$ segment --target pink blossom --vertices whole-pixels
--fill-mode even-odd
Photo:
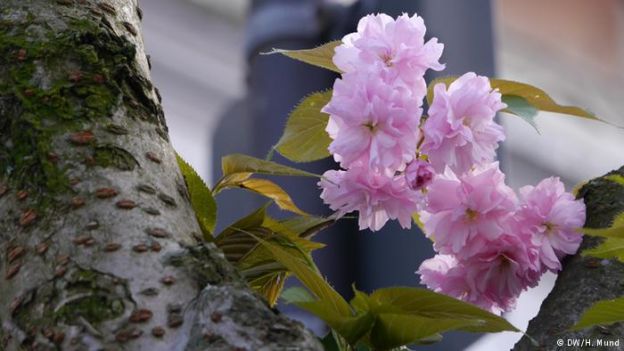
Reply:
[[[389,168],[393,171],[399,169],[414,158],[420,131],[419,126],[422,112],[420,100],[414,99],[410,91],[401,86],[393,86],[378,78],[373,72],[345,73],[342,78],[336,80],[332,98],[322,111],[331,115],[326,130],[333,140],[328,149],[333,154],[336,161],[340,162],[343,168],[347,168],[357,163],[365,164],[374,169]]]
[[[424,37],[426,30],[423,19],[416,15],[410,16],[404,14],[395,19],[385,14],[372,14],[362,18],[358,23],[357,32],[346,35],[342,40],[342,44],[335,49],[334,62],[339,69],[344,72],[359,72],[371,69],[379,70],[379,76],[389,82],[400,79],[414,89],[421,98],[426,94],[426,88],[423,76],[427,69],[442,70],[445,66],[439,62],[444,46],[438,43],[436,37],[425,42]]]
[[[498,313],[503,309],[512,308],[516,300],[512,297],[499,298],[496,302],[489,295],[476,290],[476,285],[469,280],[473,274],[466,266],[457,261],[455,257],[451,255],[438,255],[424,261],[423,262],[416,273],[420,275],[420,282],[432,290],[473,304],[491,312]],[[504,308],[500,308],[499,301]]]
[[[423,200],[420,192],[412,191],[406,184],[405,177],[399,176],[390,176],[372,171],[366,167],[354,167],[345,171],[330,170],[324,173],[319,185],[322,189],[321,197],[339,217],[353,211],[359,211],[359,226],[360,230],[368,228],[374,231],[380,230],[389,219],[397,219],[403,228],[411,228],[411,215],[418,210]]]
[[[536,246],[540,247],[540,259],[545,268],[555,272],[561,269],[560,259],[567,254],[575,254],[582,240],[582,235],[578,229],[584,225],[585,219],[585,206],[582,200],[575,200],[572,194],[565,192],[563,183],[556,177],[551,177],[543,180],[536,186],[526,186],[520,189],[521,204],[517,216],[519,225],[525,233],[530,234]]]
[[[421,215],[428,236],[435,236],[435,249],[444,254],[456,254],[466,258],[478,251],[488,241],[496,239],[507,230],[508,222],[516,208],[516,198],[512,189],[505,185],[504,181],[505,175],[498,169],[498,163],[494,163],[476,169],[462,175],[458,178],[451,172],[436,176],[434,180],[428,187],[426,212]]]
[[[495,156],[495,152],[499,142],[505,139],[503,128],[494,121],[495,113],[507,106],[501,102],[501,94],[497,91],[493,91],[487,78],[471,72],[465,74],[450,84],[448,91],[443,83],[435,84],[433,101],[428,111],[429,115],[423,127],[424,139],[422,151],[429,156],[429,160],[438,172],[442,172],[447,165],[456,173],[460,174],[468,170],[475,165],[491,162]]]
[[[408,164],[405,171],[405,176],[407,181],[410,188],[414,190],[418,190],[422,189],[426,187],[430,184],[433,179],[435,172],[432,166],[426,161],[416,159]]]
[[[523,241],[520,237],[509,234],[504,234],[481,249],[478,254],[466,260],[459,260],[455,258],[443,255],[438,255],[432,259],[424,261],[418,272],[421,276],[421,282],[435,291],[443,293],[474,304],[496,313],[510,310],[514,307],[517,296],[529,287],[533,287],[537,285],[540,275],[536,249],[529,241]]]
[[[420,275],[420,282],[425,285],[430,289],[440,293],[442,290],[445,294],[456,297],[463,295],[467,288],[464,279],[451,281],[453,280],[449,273],[453,269],[458,266],[458,262],[453,255],[448,255],[438,254],[431,258],[423,261],[416,273]]]

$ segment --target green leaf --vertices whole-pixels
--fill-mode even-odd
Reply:
[[[284,131],[282,136],[275,147],[278,152],[290,160],[296,162],[309,162],[325,158],[331,155],[328,150],[331,140],[325,129],[328,122],[329,116],[320,110],[330,101],[332,94],[332,90],[314,93],[308,96],[301,101],[290,114]]]
[[[310,241],[300,237],[293,233],[283,230],[284,226],[275,226],[274,224],[279,222],[267,216],[266,211],[267,204],[243,218],[227,228],[216,237],[215,243],[223,252],[227,260],[233,264],[247,281],[251,288],[265,297],[270,305],[274,305],[281,292],[285,281],[290,273],[288,269],[274,259],[272,254],[258,242],[259,237],[282,248],[289,254],[302,259],[308,264],[313,266],[309,253],[313,250],[323,246],[323,244]]]
[[[385,350],[394,348],[413,343],[429,343],[434,342],[440,338],[439,333],[450,330],[460,330],[474,332],[494,332],[510,330],[518,331],[504,319],[481,309],[475,306],[425,289],[402,287],[393,287],[376,290],[369,298],[372,313],[377,316],[375,324],[370,333],[370,341],[375,348]]]
[[[215,244],[220,247],[225,244],[226,241],[229,240],[232,235],[240,232],[240,229],[249,230],[256,228],[261,226],[266,216],[266,209],[270,203],[267,203],[256,210],[252,212],[246,216],[240,219],[225,229],[217,236],[215,240]],[[243,236],[248,237],[245,233],[241,233]]]
[[[321,342],[324,351],[345,351],[345,348],[341,348],[338,342],[335,337],[335,332],[333,331],[329,331],[321,340],[320,338]]]
[[[577,330],[597,325],[609,325],[615,323],[624,321],[624,296],[616,299],[598,301],[584,312],[577,324],[576,324],[570,329]]]
[[[272,175],[287,176],[321,177],[319,175],[280,164],[270,161],[259,159],[251,156],[240,154],[233,154],[222,157],[222,167],[223,175],[227,176],[240,173],[255,173]]]
[[[294,228],[289,227],[283,223],[285,221],[278,221],[274,219],[267,216],[264,221],[262,225],[264,227],[289,238],[291,240],[297,243],[304,251],[309,252],[321,248],[325,246],[325,244],[308,240],[312,237],[302,235],[302,233],[293,230]]]
[[[370,340],[375,349],[384,350],[388,350],[405,345],[411,344],[423,339],[427,340],[432,337],[437,335],[441,332],[460,329],[475,326],[477,322],[473,320],[434,318],[430,318],[412,315],[383,313],[378,315],[372,331],[370,333]]]
[[[624,211],[623,213],[618,214],[613,221],[612,225],[607,228],[583,228],[582,230],[585,234],[594,236],[598,236],[607,238],[624,239]]]
[[[594,114],[576,106],[566,106],[557,104],[545,91],[529,84],[514,81],[499,79],[490,79],[491,84],[493,89],[499,89],[502,95],[506,96],[509,95],[518,96],[524,98],[527,102],[538,110],[566,114],[589,119],[600,121]]]
[[[308,302],[296,302],[296,306],[308,311],[321,319],[334,330],[350,344],[353,345],[371,330],[375,321],[375,316],[368,311],[359,313],[355,316],[351,315],[341,315],[336,311],[324,300],[319,300]]]
[[[282,54],[286,56],[306,63],[333,71],[338,73],[342,72],[334,65],[333,61],[334,51],[335,47],[341,44],[341,40],[336,40],[312,49],[296,50],[274,49],[270,52],[265,54]]]
[[[374,351],[370,346],[362,342],[361,342],[357,344],[352,349],[352,351]],[[406,348],[398,348],[394,350],[391,351],[413,351],[413,350]]]
[[[369,296],[365,293],[356,289],[354,284],[352,287],[354,294],[354,296],[350,302],[350,304],[353,308],[355,311],[360,312],[368,311],[372,308],[370,308]]]
[[[462,327],[461,330],[472,332],[489,332],[512,331],[520,331],[503,318],[481,309],[471,304],[426,289],[406,287],[392,287],[376,290],[370,297],[374,312],[379,313],[402,314],[438,319],[456,319],[472,321],[469,327]]]
[[[588,235],[602,237],[606,239],[597,246],[593,248],[584,250],[582,253],[583,256],[590,256],[609,259],[617,259],[624,262],[624,212],[623,212],[615,216],[612,224],[607,228],[583,228],[582,232]]]
[[[217,215],[217,205],[210,190],[201,178],[191,166],[176,153],[176,159],[183,176],[189,192],[191,204],[203,234],[205,240],[212,240],[212,234],[215,228]]]
[[[305,171],[283,165],[270,161],[259,159],[251,156],[240,154],[232,154],[222,157],[222,177],[215,186],[214,192],[217,193],[224,188],[232,184],[239,183],[247,179],[254,173],[271,175],[286,176],[320,177],[320,175],[315,174]]]
[[[329,326],[350,344],[354,345],[358,341],[372,328],[374,321],[374,316],[370,313],[368,308],[360,309],[356,309],[356,315],[351,314],[343,315],[336,311],[331,304],[324,300],[318,300],[314,297],[306,290],[300,287],[287,289],[282,295],[282,299],[288,303],[294,304],[301,308],[306,310],[323,320]],[[354,290],[356,293],[356,298],[367,298],[365,294]]]
[[[324,351],[373,351],[365,345],[359,344],[354,347],[349,346],[347,342],[334,330],[332,330],[321,339],[321,343]],[[405,351],[410,351],[408,350],[402,350]]]
[[[270,306],[274,307],[276,303],[281,294],[284,287],[285,282],[290,275],[290,273],[286,272],[276,272],[272,274],[267,274],[262,278],[250,281],[249,282],[249,286],[260,294],[265,297]]]
[[[328,311],[334,312],[339,316],[351,316],[351,310],[347,302],[319,275],[317,271],[313,270],[306,261],[292,255],[280,247],[268,241],[258,238],[262,245],[268,249],[274,257],[276,261],[282,264],[298,278],[303,284],[307,288],[320,300],[320,304]]]
[[[517,115],[528,121],[531,125],[535,126],[534,120],[535,116],[530,117],[532,112],[530,106],[536,110],[565,114],[602,122],[612,125],[614,125],[610,123],[600,119],[592,113],[579,107],[560,105],[553,100],[545,91],[529,84],[514,81],[499,79],[489,79],[493,89],[498,89],[502,95],[503,99],[506,103],[510,96],[512,105],[504,111]],[[448,87],[457,77],[451,76],[436,79],[429,84],[427,95],[427,100],[430,105],[433,100],[433,91],[436,84],[443,83]]]
[[[320,217],[312,216],[293,216],[293,217],[283,220],[279,222],[282,226],[301,237],[309,239],[322,230],[326,228],[335,223],[335,219],[329,218]]]
[[[302,215],[308,215],[296,206],[291,198],[285,190],[273,182],[265,179],[252,178],[241,181],[242,182],[228,184],[227,187],[238,187],[249,190],[271,199],[282,209],[288,211]]]
[[[299,286],[294,286],[296,287],[291,287],[283,291],[281,295],[281,299],[286,303],[291,304],[302,302],[311,302],[316,299],[309,293],[309,291],[304,288]]]
[[[512,95],[502,95],[502,102],[506,103],[508,107],[502,112],[508,112],[515,115],[520,117],[532,126],[539,134],[539,131],[535,122],[535,117],[537,116],[538,110],[533,106],[524,98],[520,96]]]
[[[622,176],[618,174],[613,174],[605,177],[605,179],[609,180],[624,186],[624,176]]]
[[[582,251],[582,256],[591,256],[599,258],[612,259],[617,259],[620,261],[624,262],[624,239],[620,238],[613,238],[609,237],[606,240],[596,247]]]

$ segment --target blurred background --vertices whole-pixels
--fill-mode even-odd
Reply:
[[[462,2],[447,0],[400,1],[396,0],[144,0],[140,2],[145,14],[143,31],[147,52],[151,55],[153,80],[160,90],[173,145],[210,184],[220,175],[220,156],[237,151],[263,157],[280,136],[288,113],[299,100],[308,93],[331,87],[335,76],[329,72],[275,55],[259,56],[272,48],[310,48],[354,31],[358,19],[367,13],[382,12],[395,16],[403,12],[417,13],[423,17],[428,28],[428,36],[435,36],[446,45],[442,61],[448,65],[442,75],[462,74],[467,71],[530,83],[546,90],[560,103],[583,106],[604,119],[624,126],[624,12],[624,2],[617,0],[588,1],[580,0],[523,1],[503,0]],[[550,113],[542,113],[537,119],[541,135],[516,117],[501,114],[500,121],[506,128],[507,138],[498,155],[510,186],[517,188],[552,175],[560,176],[570,188],[577,183],[600,175],[624,164],[624,131],[602,124]],[[322,271],[340,292],[349,297],[352,283],[362,290],[369,291],[389,285],[418,286],[419,277],[414,273],[422,260],[433,256],[431,245],[417,230],[405,231],[392,223],[379,233],[359,232],[352,221],[344,221],[316,238],[330,245],[315,256]],[[446,336],[444,342],[423,348],[429,350],[449,350],[496,351],[509,349],[521,335],[512,333],[480,336],[457,333]],[[218,198],[220,229],[258,207],[264,200],[230,189]],[[538,287],[520,296],[517,309],[505,316],[517,326],[524,329],[554,284],[554,276],[546,275]],[[316,214],[327,214],[327,208],[320,203],[314,180],[279,179],[301,208]],[[281,306],[282,311],[302,320],[317,333],[323,333],[323,324],[291,307]],[[319,173],[335,166],[328,160],[301,166]],[[276,161],[288,163],[278,156]]]

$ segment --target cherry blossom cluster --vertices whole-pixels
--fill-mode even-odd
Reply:
[[[475,304],[493,312],[508,311],[514,307],[517,296],[527,288],[536,286],[542,274],[547,271],[558,272],[561,268],[560,260],[566,255],[575,253],[580,245],[582,237],[578,230],[585,222],[585,205],[565,191],[562,182],[554,177],[543,180],[536,187],[527,186],[520,189],[520,199],[504,182],[504,174],[499,170],[497,162],[478,166],[458,176],[448,171],[437,176],[427,189],[427,209],[421,213],[426,234],[434,240],[434,249],[440,254],[423,262],[418,271],[422,283],[434,290]]]
[[[428,164],[420,162],[417,156],[418,143],[422,134],[420,130],[423,100],[427,92],[424,74],[429,69],[441,70],[445,67],[438,62],[444,47],[434,39],[424,42],[425,29],[423,19],[417,16],[410,17],[404,14],[396,19],[381,14],[367,16],[360,20],[357,32],[345,36],[342,44],[335,49],[334,63],[343,73],[341,78],[336,80],[331,101],[322,110],[330,115],[327,130],[332,140],[329,150],[344,170],[332,170],[325,173],[320,185],[323,189],[321,196],[339,215],[358,210],[360,229],[380,230],[389,219],[397,219],[403,228],[410,228],[412,214],[421,209],[424,202],[422,189],[425,184],[424,178],[431,178],[431,170]]]
[[[442,83],[433,87],[433,100],[427,111],[428,116],[423,116],[423,101],[428,91],[424,77],[427,70],[443,70],[445,65],[438,63],[444,47],[435,38],[425,41],[425,26],[421,17],[404,15],[394,19],[382,13],[361,18],[356,32],[345,36],[335,51],[334,63],[344,73],[335,82],[332,98],[322,111],[330,115],[326,129],[332,140],[329,150],[342,169],[326,171],[318,185],[322,188],[321,198],[340,216],[357,210],[360,229],[380,230],[389,220],[397,220],[403,228],[410,228],[413,214],[418,213],[424,225],[426,235],[432,239],[437,255],[423,263],[418,271],[422,283],[434,290],[473,303],[496,313],[512,309],[518,295],[525,289],[536,285],[544,272],[560,270],[562,257],[576,252],[582,239],[579,229],[585,222],[585,205],[568,193],[558,178],[547,178],[534,187],[528,186],[520,189],[519,196],[505,184],[505,177],[494,160],[498,144],[505,139],[504,129],[495,121],[496,112],[505,108],[500,92],[493,90],[487,77],[466,73],[448,86]]]

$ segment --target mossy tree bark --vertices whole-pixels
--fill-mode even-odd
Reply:
[[[140,12],[135,0],[1,0],[0,7],[0,253],[0,349],[73,350],[235,350],[321,349],[315,337],[300,325],[276,314],[249,290],[214,245],[201,243],[198,226],[170,143],[157,91],[151,84],[140,32]]]
[[[584,349],[624,350],[624,345],[621,340],[624,335],[624,323],[617,323],[606,327],[598,326],[573,332],[568,329],[575,324],[586,309],[599,300],[616,298],[624,296],[624,264],[616,260],[604,260],[582,256],[583,250],[596,246],[602,239],[594,237],[586,236],[577,254],[566,259],[552,291],[542,304],[539,314],[530,322],[527,333],[538,342],[540,346],[535,346],[527,337],[523,337],[514,347],[515,351],[536,350],[579,350]],[[617,174],[624,177],[624,167],[602,177],[592,180],[582,187],[577,196],[584,199],[587,207],[587,227],[598,228],[610,226],[615,216],[624,211],[624,186],[605,178],[606,176]],[[597,340],[598,338],[607,341],[620,340],[620,347],[592,347],[568,346],[568,340]],[[557,345],[557,340],[562,340],[564,348]]]

